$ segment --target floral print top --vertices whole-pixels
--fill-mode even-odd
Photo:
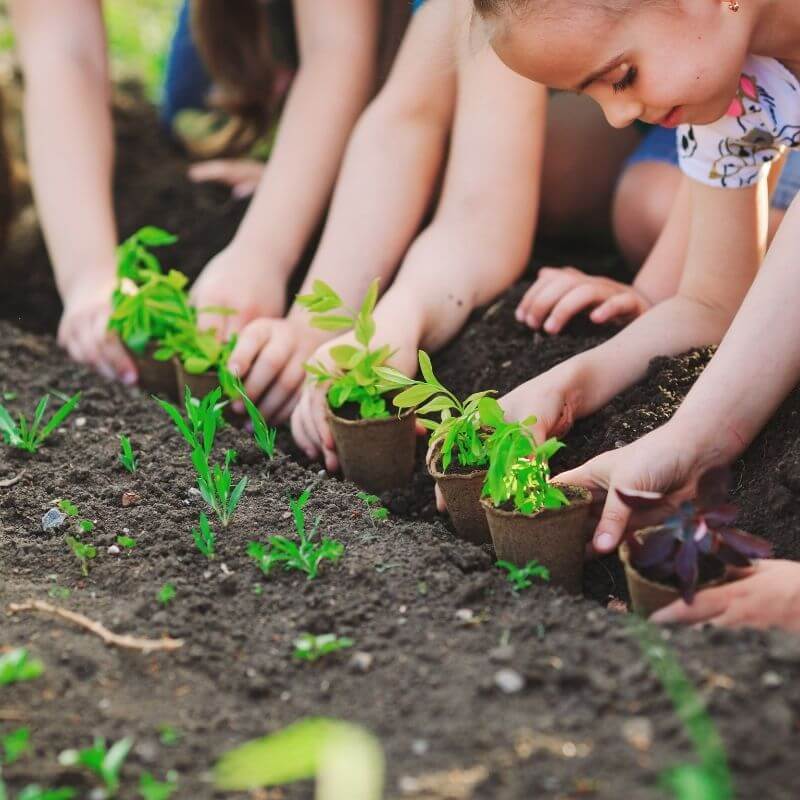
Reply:
[[[681,169],[691,178],[708,185],[729,188],[740,188],[753,185],[769,163],[779,158],[787,148],[800,148],[800,81],[776,59],[758,56],[748,56],[738,90],[725,116],[710,125],[682,125],[677,128],[678,149]]]

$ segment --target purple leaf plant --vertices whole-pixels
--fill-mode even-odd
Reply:
[[[769,542],[732,526],[738,514],[738,508],[729,501],[732,478],[729,468],[722,466],[707,470],[698,480],[696,500],[683,502],[641,543],[635,536],[629,539],[632,565],[646,577],[661,582],[675,582],[685,602],[692,604],[697,588],[702,563],[720,573],[728,566],[746,567],[751,565],[751,560],[772,557],[773,549]],[[663,495],[656,493],[617,490],[617,496],[633,511],[651,511],[666,504]]]

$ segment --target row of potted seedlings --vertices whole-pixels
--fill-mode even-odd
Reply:
[[[331,348],[332,367],[320,362],[305,365],[311,380],[326,388],[327,414],[344,476],[374,495],[409,483],[414,470],[417,421],[431,432],[427,466],[444,497],[458,536],[477,545],[492,545],[498,558],[521,567],[535,560],[549,568],[552,583],[575,593],[580,593],[591,496],[584,488],[551,484],[549,460],[563,445],[556,438],[537,445],[529,428],[535,419],[507,422],[492,390],[474,393],[462,401],[437,379],[428,354],[419,351],[420,379],[412,379],[387,365],[393,353],[388,345],[373,346],[376,329],[373,314],[378,297],[378,280],[372,283],[359,309],[349,309],[330,286],[317,280],[310,293],[296,298],[311,314],[311,325],[330,331],[353,330],[355,343]],[[166,274],[150,249],[175,243],[176,237],[155,227],[145,227],[124,242],[118,252],[118,286],[114,293],[110,328],[116,331],[135,359],[143,387],[154,394],[183,396],[187,385],[194,396],[202,398],[218,386],[234,397],[235,383],[226,366],[236,340],[220,343],[213,329],[202,331],[197,326],[198,310],[189,303],[186,276],[173,269]],[[736,511],[728,502],[729,472],[716,468],[699,479],[697,503],[684,503],[657,526],[638,531],[620,547],[634,609],[646,616],[680,596],[690,603],[698,588],[729,578],[728,566],[742,567],[771,554],[769,543],[732,527]],[[620,498],[634,510],[651,512],[666,505],[660,495],[619,492]]]
[[[564,445],[555,438],[537,445],[530,430],[535,418],[508,423],[492,391],[477,392],[462,401],[437,379],[428,354],[419,351],[420,380],[411,378],[386,365],[392,354],[389,346],[370,348],[376,330],[372,318],[379,287],[373,283],[359,311],[345,309],[338,295],[324,282],[316,282],[311,293],[297,298],[313,314],[312,325],[330,330],[354,329],[356,344],[332,348],[333,369],[319,363],[306,365],[312,379],[327,387],[328,417],[345,477],[375,493],[407,484],[413,471],[417,420],[431,432],[426,467],[442,493],[458,536],[477,545],[492,545],[498,559],[523,567],[535,560],[549,568],[551,582],[575,594],[581,591],[591,494],[582,487],[557,485],[550,482],[549,460]],[[753,559],[770,557],[773,549],[767,541],[732,527],[737,509],[728,502],[730,472],[718,467],[700,477],[696,502],[685,502],[669,512],[662,523],[634,533],[620,548],[634,611],[646,616],[681,597],[690,604],[697,590],[733,577],[728,567],[747,567]],[[669,508],[661,494],[619,492],[621,499],[637,512]]]

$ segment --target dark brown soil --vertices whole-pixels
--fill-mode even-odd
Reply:
[[[50,339],[0,323],[0,392],[16,392],[8,407],[29,412],[44,391],[84,392],[79,411],[37,456],[26,458],[0,447],[0,482],[22,473],[21,481],[0,491],[0,606],[38,597],[78,610],[122,633],[156,637],[166,633],[186,641],[175,653],[144,656],[105,647],[90,634],[43,616],[3,614],[0,646],[27,646],[48,668],[38,681],[0,690],[0,733],[30,724],[36,752],[6,771],[13,791],[30,782],[75,785],[88,798],[90,783],[56,763],[60,749],[88,745],[93,734],[136,738],[120,797],[133,799],[139,772],[180,772],[180,798],[212,798],[208,769],[225,749],[306,716],[320,714],[360,721],[381,738],[389,760],[388,795],[432,798],[656,800],[658,771],[693,756],[680,723],[643,657],[623,615],[605,610],[607,597],[625,594],[616,558],[591,564],[584,586],[588,599],[576,600],[541,586],[515,596],[487,553],[454,539],[433,509],[433,485],[424,468],[422,441],[413,488],[383,497],[393,513],[389,522],[373,524],[354,488],[287,459],[267,464],[242,431],[226,429],[220,443],[240,451],[236,472],[250,479],[240,510],[226,532],[217,525],[219,558],[209,563],[195,550],[190,532],[202,510],[185,447],[154,402],[103,381],[66,361]],[[779,800],[800,797],[796,757],[800,703],[800,640],[778,633],[674,630],[668,638],[704,698],[727,746],[739,797]],[[182,178],[184,164],[157,139],[152,121],[124,110],[118,197],[124,233],[147,221],[177,230],[183,240],[176,263],[194,272],[230,237],[242,209],[220,192],[189,187]],[[581,321],[557,339],[535,335],[513,322],[513,310],[521,285],[476,317],[435,363],[440,378],[460,393],[491,387],[504,391],[608,335]],[[780,556],[798,557],[800,397],[795,393],[736,467],[744,527],[772,539]],[[705,351],[655,361],[644,381],[572,431],[556,468],[568,466],[652,429],[668,418],[710,357]],[[249,540],[291,531],[286,500],[314,484],[309,517],[321,516],[321,531],[345,543],[345,556],[312,583],[291,572],[264,578],[244,553]],[[40,245],[22,259],[17,248],[0,303],[0,314],[53,331],[58,314]],[[100,551],[86,580],[59,534],[42,534],[40,518],[56,499],[67,497],[97,524],[91,538]],[[365,673],[354,667],[347,651],[310,666],[292,662],[292,640],[303,631],[350,636],[373,660]],[[461,769],[481,777],[471,793],[453,794],[457,774],[445,782],[452,793],[402,794],[402,778]],[[130,434],[142,465],[133,477],[117,461],[119,433]],[[500,669],[516,670],[526,685],[508,696],[494,684]],[[138,543],[132,551],[112,556],[107,549],[125,531]],[[171,748],[159,743],[158,726],[170,723],[183,735]],[[155,594],[170,581],[177,595],[167,609],[158,605]],[[286,791],[287,798],[312,796],[305,785]],[[138,494],[138,504],[122,507],[126,490]]]

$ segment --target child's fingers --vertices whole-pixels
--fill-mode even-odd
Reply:
[[[436,485],[435,490],[436,506],[438,511],[442,513],[446,512],[447,508],[445,500],[443,495],[438,485]]]
[[[308,395],[310,391],[306,390],[301,396],[297,406],[292,414],[291,423],[291,429],[294,440],[310,459],[314,459],[320,454],[321,448],[315,438],[316,432],[311,418]]]
[[[544,288],[550,284],[554,277],[552,274],[544,275],[540,274],[545,271],[542,270],[534,283],[528,289],[519,303],[515,312],[515,316],[518,322],[525,324],[531,325],[532,313],[537,298]]]
[[[272,333],[274,326],[270,320],[264,319],[259,319],[246,326],[242,331],[235,347],[229,359],[228,368],[235,374],[241,377],[248,374],[256,358],[260,353],[268,341]]]
[[[116,336],[105,330],[106,324],[105,319],[101,318],[100,323],[103,329],[103,333],[100,340],[100,356],[103,362],[109,366],[116,376],[120,380],[126,385],[135,385],[138,375],[134,364]]]
[[[273,423],[277,422],[277,413],[291,400],[303,383],[305,376],[305,371],[301,363],[291,359],[271,385],[261,401],[261,411],[265,418]]]
[[[295,392],[290,396],[288,400],[274,415],[273,425],[281,425],[287,422],[291,418],[293,413],[299,402],[302,392],[302,379]]]
[[[687,604],[682,600],[678,600],[654,613],[650,618],[651,622],[662,624],[680,623],[693,624],[711,621],[724,613],[731,601],[730,592],[726,586],[699,591],[691,605]]]
[[[568,292],[576,286],[578,279],[570,274],[561,274],[550,279],[537,293],[535,297],[529,305],[526,317],[527,324],[532,327],[537,328],[541,327],[558,301]]]
[[[232,189],[231,193],[233,198],[238,200],[248,198],[254,194],[259,184],[259,181],[248,180],[237,183]]]
[[[544,323],[544,330],[550,334],[558,334],[572,318],[587,308],[603,300],[602,288],[596,284],[588,283],[577,286],[566,293],[555,305]]]
[[[327,403],[326,393],[318,388],[310,394],[310,400],[312,417],[318,438],[322,446],[326,469],[330,472],[336,472],[340,468],[335,448],[335,443],[328,423],[326,411]]]
[[[285,330],[275,329],[266,344],[256,358],[248,374],[245,384],[248,395],[256,402],[261,402],[267,391],[273,387],[276,377],[280,375],[292,353],[292,342]]]
[[[592,321],[598,324],[603,324],[617,318],[637,316],[641,312],[641,307],[637,298],[630,292],[624,292],[614,295],[608,298],[595,309],[591,313],[590,317]]]
[[[188,171],[189,179],[195,182],[217,182],[226,184],[233,187],[246,181],[257,181],[264,167],[257,162],[245,159],[217,159],[191,165]]]

